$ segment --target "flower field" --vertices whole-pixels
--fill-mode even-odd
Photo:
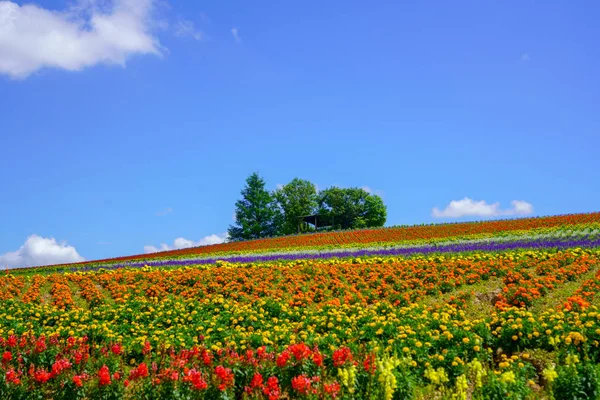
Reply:
[[[150,262],[159,263],[163,261],[171,263],[176,259],[206,259],[210,262],[232,256],[236,256],[285,254],[303,252],[326,252],[364,249],[432,245],[443,243],[465,242],[470,243],[475,240],[501,241],[520,238],[561,237],[577,234],[585,237],[592,233],[596,239],[600,231],[600,212],[593,213],[521,219],[491,221],[475,223],[461,223],[397,227],[321,233],[228,243],[155,253],[121,257],[111,259],[92,261],[65,266],[45,267],[44,270],[60,270],[117,266],[122,267],[130,265],[143,266]]]
[[[128,258],[68,266],[13,270],[0,277],[0,399],[154,398],[197,399],[553,399],[600,398],[600,213],[543,218],[409,227],[310,235],[210,246],[144,259]]]

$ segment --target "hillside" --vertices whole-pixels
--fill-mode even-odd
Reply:
[[[223,398],[443,399],[567,398],[577,391],[593,399],[600,391],[600,213],[562,216],[323,233],[226,244],[70,265],[17,270],[0,276],[0,398]]]
[[[287,236],[247,241],[234,242],[146,254],[142,254],[89,261],[70,265],[70,267],[89,265],[107,265],[163,259],[195,258],[208,257],[219,258],[219,256],[259,253],[265,253],[348,248],[362,249],[366,247],[389,247],[407,245],[419,245],[443,241],[470,240],[488,237],[502,237],[508,235],[528,237],[533,233],[538,233],[548,229],[577,226],[581,227],[592,226],[600,222],[600,212],[531,218],[508,219],[489,221],[406,226],[348,231],[330,232]]]

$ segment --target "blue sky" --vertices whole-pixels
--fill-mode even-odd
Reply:
[[[594,1],[537,3],[529,1],[387,2],[339,1],[317,2],[199,2],[171,0],[39,1],[35,3],[0,1],[0,237],[0,264],[22,265],[82,257],[88,259],[143,253],[145,246],[182,245],[224,233],[232,220],[234,204],[248,174],[258,170],[271,189],[296,177],[308,179],[323,188],[333,185],[368,187],[381,194],[388,207],[388,225],[424,223],[514,215],[548,215],[600,210],[600,190],[598,185],[600,130],[600,49],[598,45],[600,5]]]

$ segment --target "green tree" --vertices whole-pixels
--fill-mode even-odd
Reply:
[[[278,233],[283,235],[296,233],[298,228],[298,219],[299,217],[313,214],[316,210],[318,197],[315,185],[306,180],[295,178],[292,181],[274,192],[273,196],[278,206],[278,212],[280,216],[278,218],[281,222]]]
[[[275,235],[277,230],[276,223],[276,214],[275,207],[272,196],[265,188],[265,181],[256,173],[252,173],[246,180],[246,185],[241,192],[242,198],[236,202],[235,206],[236,224],[230,226],[228,230],[229,236],[231,241],[242,240],[256,239]]]
[[[354,229],[372,227],[380,227],[384,225],[387,217],[387,209],[380,196],[369,193],[363,189],[359,188],[343,188],[331,187],[319,193],[318,206],[318,214],[330,217],[334,220],[335,225],[339,226],[343,229]]]
[[[361,216],[365,222],[365,227],[381,227],[385,224],[387,217],[387,208],[384,203],[381,197],[374,194],[370,194],[366,197],[363,212]]]

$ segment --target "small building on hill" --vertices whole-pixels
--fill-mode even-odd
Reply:
[[[310,226],[316,231],[322,229],[332,228],[334,225],[334,217],[332,216],[313,214],[315,215],[311,215],[303,216],[298,218],[298,232],[299,234],[302,230],[303,225],[306,229],[304,230],[311,230]]]

